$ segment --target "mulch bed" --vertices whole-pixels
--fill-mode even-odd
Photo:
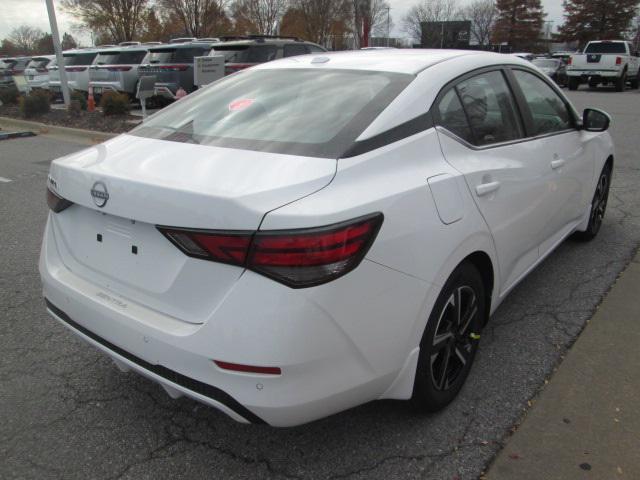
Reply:
[[[0,105],[0,116],[8,117],[38,122],[51,125],[92,130],[101,132],[118,133],[125,133],[133,128],[137,125],[127,121],[134,120],[140,122],[141,118],[130,115],[110,116],[105,116],[97,110],[91,113],[84,111],[77,113],[70,114],[65,110],[53,109],[48,113],[27,118],[22,116],[17,105]]]

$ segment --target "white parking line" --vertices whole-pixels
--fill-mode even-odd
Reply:
[[[9,179],[4,177],[0,177],[0,182],[5,183],[6,183],[13,181]]]

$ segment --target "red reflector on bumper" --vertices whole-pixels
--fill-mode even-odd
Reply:
[[[270,367],[254,366],[238,364],[233,363],[214,360],[214,363],[220,368],[226,370],[249,373],[265,374],[270,375],[280,375],[282,370],[278,367]]]

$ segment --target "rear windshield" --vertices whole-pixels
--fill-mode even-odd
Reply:
[[[97,58],[96,63],[98,65],[139,65],[147,52],[145,51],[126,51],[124,52],[116,52],[100,53]]]
[[[91,65],[93,61],[97,55],[97,51],[93,53],[71,54],[67,54],[63,55],[64,57],[65,66],[72,66]]]
[[[214,52],[223,54],[225,57],[225,62],[232,63],[262,63],[276,59],[277,49],[276,45],[237,45],[235,46],[222,46],[218,47],[214,46]]]
[[[147,58],[147,62],[151,64],[180,63],[193,63],[194,57],[205,56],[209,53],[210,48],[200,47],[202,48],[177,48],[155,49],[149,52]]]
[[[584,53],[589,54],[625,54],[626,52],[625,44],[622,42],[601,42],[599,43],[590,43],[586,48]]]
[[[560,60],[548,59],[534,59],[532,62],[534,65],[540,68],[557,68],[560,63]]]
[[[273,70],[249,70],[228,76],[161,111],[131,133],[140,136],[189,143],[317,157],[337,158],[347,150],[364,130],[413,79],[412,75],[382,72],[339,70],[277,69]]]
[[[40,69],[44,68],[50,63],[50,59],[46,58],[34,58],[29,62],[28,67],[29,68]]]

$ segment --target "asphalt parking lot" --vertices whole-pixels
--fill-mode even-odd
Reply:
[[[431,415],[417,414],[403,402],[385,401],[372,403],[301,427],[284,429],[238,424],[214,410],[187,399],[171,400],[159,386],[132,373],[122,375],[104,355],[82,342],[46,314],[40,291],[37,261],[46,214],[45,183],[49,160],[85,147],[41,136],[0,142],[0,379],[0,478],[131,478],[192,478],[259,479],[263,478],[362,479],[473,479],[480,476],[533,398],[575,339],[601,299],[640,245],[640,92],[587,91],[569,92],[577,107],[594,106],[608,111],[613,117],[612,133],[616,146],[616,163],[606,219],[599,237],[588,245],[568,240],[512,293],[483,332],[480,351],[470,378],[458,399],[446,411]]]

